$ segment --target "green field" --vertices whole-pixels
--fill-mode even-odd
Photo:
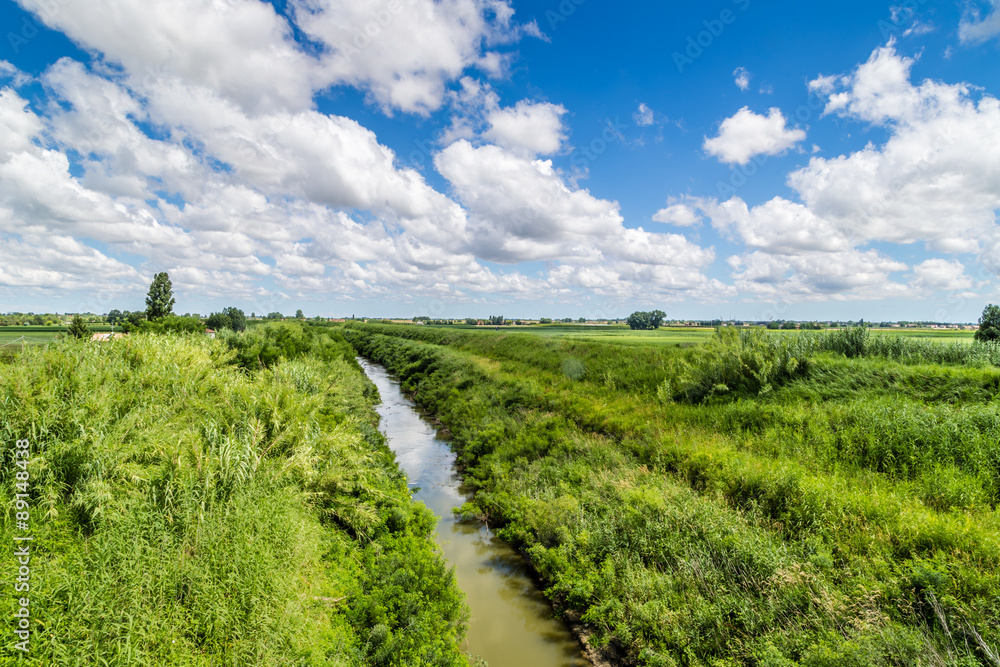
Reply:
[[[714,333],[714,329],[706,327],[663,327],[654,331],[633,331],[624,325],[603,326],[591,325],[554,324],[519,327],[501,327],[501,331],[509,333],[526,333],[549,338],[627,344],[675,345],[688,346],[706,342]],[[974,331],[942,330],[923,328],[873,329],[874,331],[888,335],[944,342],[973,342]],[[496,331],[495,327],[475,327],[456,325],[453,326],[427,327],[444,330],[473,330],[487,332]],[[781,335],[798,335],[799,331],[774,331]]]
[[[390,368],[416,400],[446,426],[454,439],[466,482],[476,493],[464,516],[486,522],[528,555],[557,611],[586,622],[594,645],[605,646],[612,664],[662,666],[802,666],[995,665],[1000,627],[1000,345],[970,345],[957,336],[910,337],[861,329],[791,334],[726,329],[696,347],[632,344],[520,332],[472,332],[418,327],[349,325],[344,334],[362,354]],[[672,331],[652,334],[668,341]]]
[[[11,345],[15,344],[19,345],[23,342],[27,345],[34,345],[51,342],[60,334],[65,335],[69,327],[51,326],[11,326],[9,327],[0,327],[0,346]],[[91,332],[109,332],[113,329],[107,325],[98,325],[92,324],[87,326]]]

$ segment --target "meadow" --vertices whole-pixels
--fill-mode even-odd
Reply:
[[[265,325],[243,335],[229,334],[213,341],[204,336],[139,334],[108,343],[68,340],[25,349],[0,363],[3,447],[0,496],[4,509],[0,538],[8,546],[26,531],[15,523],[16,510],[30,513],[30,590],[6,598],[30,598],[30,653],[21,652],[8,622],[0,647],[0,663],[31,665],[233,665],[468,665],[461,647],[467,615],[464,599],[431,536],[436,520],[428,509],[412,502],[407,483],[377,428],[377,392],[355,363],[353,350],[336,331],[310,331],[299,325]],[[30,457],[23,470],[15,464],[16,441],[28,440]],[[14,582],[19,565],[10,557],[3,559],[3,579]]]
[[[521,332],[455,331],[422,327],[350,324],[343,334],[363,355],[389,367],[415,399],[438,418],[452,436],[474,500],[463,509],[465,517],[486,522],[528,555],[557,611],[582,622],[616,665],[1000,665],[1000,348],[960,340],[918,339],[863,329],[798,333],[722,330],[698,345],[631,344]]]

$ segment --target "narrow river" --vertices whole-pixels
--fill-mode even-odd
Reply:
[[[399,386],[382,367],[359,359],[366,374],[376,385],[383,401],[377,410],[381,416],[381,427],[412,487],[420,487],[414,497],[428,506],[439,518],[436,539],[448,561],[455,567],[457,582],[466,595],[471,612],[467,649],[472,655],[484,658],[491,667],[582,667],[587,664],[574,637],[562,622],[554,618],[549,602],[536,588],[523,558],[507,544],[494,538],[485,527],[456,521],[451,509],[461,506],[467,499],[454,468],[455,457],[448,443],[401,392]]]

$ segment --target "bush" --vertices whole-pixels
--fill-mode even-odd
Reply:
[[[694,351],[691,361],[676,360],[673,371],[660,390],[661,397],[685,400],[694,403],[701,402],[711,397],[733,392],[742,392],[754,395],[766,394],[775,387],[806,374],[809,364],[796,356],[793,341],[756,329],[737,330],[731,327],[718,328],[713,339]]]

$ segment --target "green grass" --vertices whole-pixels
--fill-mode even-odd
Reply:
[[[0,661],[29,665],[467,665],[460,648],[467,611],[453,576],[430,538],[436,520],[427,509],[412,502],[405,480],[377,429],[376,392],[353,361],[350,349],[333,333],[302,335],[269,327],[254,333],[251,343],[234,349],[291,349],[295,358],[272,357],[267,368],[246,369],[229,345],[200,336],[133,335],[107,344],[71,341],[28,349],[0,365],[4,465],[0,471],[1,539],[11,546],[15,533],[15,441],[24,437],[31,442],[30,499],[32,527],[31,654],[22,657],[9,631],[0,646]],[[3,559],[4,580],[15,579],[13,558]],[[282,347],[287,340],[308,341],[309,348]]]
[[[785,336],[731,332],[704,348],[614,344],[509,333],[422,331],[416,327],[354,326],[344,332],[357,349],[399,374],[405,388],[452,431],[474,498],[465,513],[483,518],[525,549],[557,607],[579,613],[592,629],[594,642],[618,645],[631,665],[987,665],[1000,639],[1000,444],[1000,371],[989,363],[993,349],[849,333]],[[928,363],[949,357],[969,363]]]
[[[20,344],[23,338],[24,343],[29,345],[50,342],[56,339],[60,334],[65,335],[69,327],[59,326],[12,326],[10,327],[0,327],[0,346]],[[112,330],[110,326],[92,324],[87,326],[93,332],[108,332]]]

